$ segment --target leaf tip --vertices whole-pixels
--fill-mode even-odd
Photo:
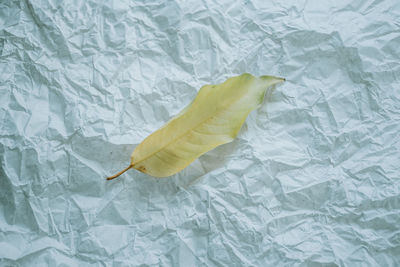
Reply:
[[[270,86],[276,85],[282,83],[286,81],[286,79],[281,77],[273,76],[263,75],[265,76],[260,76],[259,78],[264,82]]]

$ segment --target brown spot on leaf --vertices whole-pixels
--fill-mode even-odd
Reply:
[[[146,170],[147,169],[143,166],[139,166],[137,169],[142,172],[145,172]]]

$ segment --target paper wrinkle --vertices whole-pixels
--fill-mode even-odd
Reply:
[[[400,264],[400,142],[400,100],[398,89],[400,82],[400,4],[395,0],[330,3],[314,1],[290,1],[283,3],[260,1],[219,3],[207,0],[200,2],[161,1],[103,2],[4,1],[0,6],[0,266],[208,266],[354,266],[395,266]],[[175,176],[165,179],[156,179],[132,170],[110,183],[103,178],[127,166],[133,148],[192,101],[201,86],[223,82],[226,78],[243,73],[283,76],[287,81],[268,94],[262,106],[250,114],[237,139],[206,154]]]

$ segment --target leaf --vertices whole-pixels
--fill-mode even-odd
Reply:
[[[131,156],[131,164],[127,168],[113,176],[106,179],[112,180],[131,168],[156,177],[165,177],[170,176],[182,170],[197,158],[208,151],[218,146],[232,141],[236,136],[250,112],[256,108],[262,103],[266,90],[272,86],[285,80],[282,78],[267,76],[256,77],[246,73],[239,76],[233,77],[218,85],[206,85],[201,88],[193,102],[159,129],[150,135],[136,147]]]

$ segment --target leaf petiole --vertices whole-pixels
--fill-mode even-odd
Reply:
[[[116,178],[121,175],[125,172],[132,168],[133,166],[134,165],[129,165],[128,167],[114,175],[106,178],[108,179],[106,180],[111,180]]]

